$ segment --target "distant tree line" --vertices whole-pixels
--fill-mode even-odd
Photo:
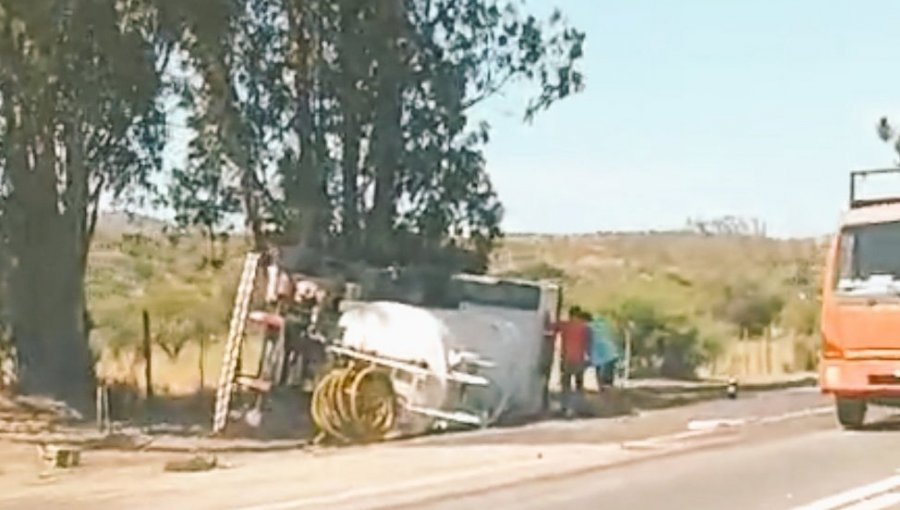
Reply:
[[[766,223],[756,218],[744,218],[736,216],[728,215],[719,218],[709,219],[689,219],[687,222],[687,229],[692,232],[706,236],[744,236],[765,237],[767,233]]]

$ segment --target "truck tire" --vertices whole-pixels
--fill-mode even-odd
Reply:
[[[855,430],[861,428],[864,424],[867,407],[866,401],[861,399],[851,399],[838,397],[836,401],[837,418],[842,427],[849,430]]]

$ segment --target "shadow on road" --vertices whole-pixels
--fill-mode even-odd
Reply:
[[[862,432],[900,432],[900,414],[893,414],[885,418],[882,418],[873,422],[867,423],[858,430]]]

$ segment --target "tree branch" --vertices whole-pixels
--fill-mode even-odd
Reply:
[[[462,108],[464,111],[478,104],[499,92],[504,88],[509,81],[515,77],[517,73],[513,70],[508,72],[503,78],[496,82],[479,95],[463,103]]]

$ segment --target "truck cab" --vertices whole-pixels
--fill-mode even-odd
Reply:
[[[823,284],[821,319],[822,352],[819,382],[822,392],[834,396],[838,421],[844,428],[855,429],[863,425],[868,404],[873,403],[892,405],[900,404],[900,196],[875,199],[861,199],[856,196],[858,181],[874,176],[892,174],[900,178],[900,170],[876,170],[851,173],[850,209],[843,215],[837,234],[833,237],[827,260]]]

